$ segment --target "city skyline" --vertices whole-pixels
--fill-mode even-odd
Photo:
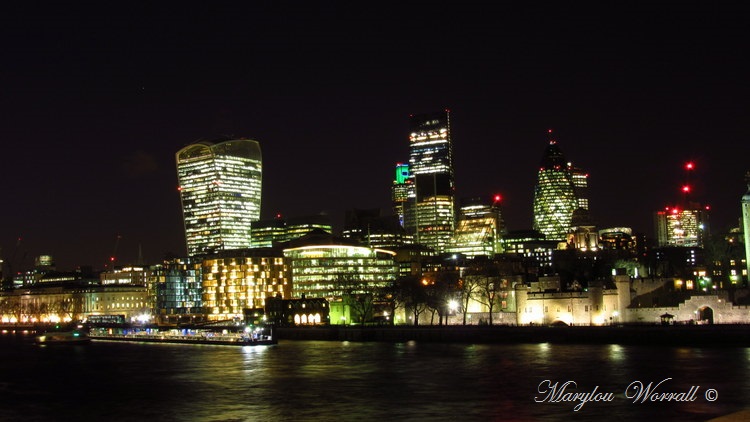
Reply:
[[[741,43],[748,35],[741,13],[727,5],[673,7],[665,4],[594,9],[568,5],[489,5],[470,2],[430,8],[402,4],[396,17],[386,5],[354,11],[335,1],[298,6],[233,6],[175,11],[165,5],[138,6],[115,13],[92,7],[54,5],[41,9],[15,4],[5,15],[2,29],[8,60],[0,70],[2,89],[0,134],[5,144],[0,174],[5,183],[0,240],[3,258],[25,258],[26,267],[40,254],[52,255],[62,270],[85,264],[101,268],[116,249],[120,264],[135,260],[141,244],[145,260],[158,261],[167,251],[180,255],[185,248],[173,153],[192,142],[228,135],[258,139],[264,152],[263,220],[279,213],[291,217],[327,212],[339,231],[346,208],[376,208],[389,212],[393,165],[407,157],[408,115],[450,108],[457,198],[501,194],[503,215],[509,230],[532,228],[533,191],[547,130],[553,128],[566,157],[589,172],[590,212],[599,227],[627,226],[653,237],[653,212],[679,201],[683,161],[695,160],[695,196],[710,205],[713,232],[737,226],[748,167],[743,138],[749,86],[743,81],[750,67]]]

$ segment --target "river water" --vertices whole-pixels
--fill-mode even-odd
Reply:
[[[458,421],[639,420],[703,421],[750,407],[750,348],[685,348],[607,345],[567,345],[545,344],[484,345],[421,343],[367,343],[281,340],[278,345],[254,347],[97,342],[83,346],[35,346],[29,337],[0,335],[0,421]],[[696,391],[692,401],[635,403],[626,397],[626,387],[637,381],[656,384],[667,378],[656,391],[660,393]],[[565,391],[613,393],[611,401],[586,403],[576,412],[577,402],[545,400],[545,386],[558,382],[559,387],[568,380],[577,382]]]

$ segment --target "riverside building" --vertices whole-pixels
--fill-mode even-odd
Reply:
[[[330,300],[340,299],[345,293],[370,293],[377,289],[386,287],[396,279],[398,271],[394,258],[396,253],[391,251],[366,247],[343,244],[317,244],[312,245],[288,248],[283,251],[284,255],[289,261],[294,288],[293,293],[293,298],[326,298]]]
[[[202,258],[202,305],[208,320],[219,321],[244,318],[244,309],[264,308],[266,297],[278,297],[282,299],[290,299],[292,286],[289,275],[287,262],[279,250],[268,248],[221,251]]]

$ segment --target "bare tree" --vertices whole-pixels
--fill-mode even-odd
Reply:
[[[31,302],[27,304],[26,309],[26,314],[33,319],[35,319],[38,323],[41,319],[42,313],[42,306],[39,304],[35,302]]]
[[[433,323],[434,315],[437,314],[439,318],[439,325],[443,325],[444,321],[447,325],[448,314],[450,313],[450,301],[455,297],[458,290],[459,281],[457,273],[449,272],[441,272],[435,274],[434,279],[425,279],[427,282],[425,286],[426,304],[432,312],[431,323]]]
[[[338,274],[335,280],[336,289],[342,300],[350,309],[357,322],[363,325],[373,318],[374,300],[376,289],[362,280],[358,273],[348,273],[346,274]]]
[[[11,304],[9,300],[10,299],[5,298],[5,299],[0,300],[0,317],[5,317],[5,316],[10,314],[11,310]]]
[[[359,293],[357,294],[348,294],[344,296],[343,300],[348,304],[358,323],[362,325],[372,319],[374,307],[373,295],[368,293]]]
[[[60,312],[64,317],[68,317],[70,320],[75,321],[79,320],[83,311],[83,297],[75,295],[67,298],[61,299],[57,304],[58,312]]]
[[[9,304],[8,308],[9,312],[15,319],[17,323],[21,322],[23,317],[26,313],[26,308],[24,304],[19,297],[14,297],[9,300]]]
[[[478,285],[476,277],[467,276],[459,280],[459,288],[461,300],[461,311],[463,315],[462,324],[465,325],[467,324],[468,307],[471,300],[474,299],[478,291]]]
[[[394,325],[396,312],[400,309],[404,307],[405,303],[403,292],[401,288],[401,285],[403,278],[399,278],[379,291],[379,296],[381,301],[385,306],[390,316],[388,320],[389,325]]]
[[[482,276],[478,276],[477,281],[477,300],[488,308],[489,316],[489,325],[493,325],[493,313],[494,307],[497,303],[497,299],[501,284],[499,278],[495,276],[484,275]]]
[[[402,285],[405,303],[405,308],[410,311],[415,326],[419,325],[419,318],[427,309],[427,296],[424,288],[425,286],[422,281],[416,278],[409,278]]]

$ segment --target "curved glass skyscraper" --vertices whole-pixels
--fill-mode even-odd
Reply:
[[[579,206],[579,200],[576,194],[577,187],[574,183],[572,167],[566,160],[556,141],[551,138],[542,159],[534,194],[534,219],[533,228],[544,234],[547,240],[565,240],[571,225],[573,213]],[[575,173],[579,174],[581,170],[575,169]]]
[[[210,142],[202,141],[187,146],[176,153],[177,172],[188,256],[221,250],[250,248],[251,222],[259,220],[261,204],[262,163],[260,147],[258,141],[246,139],[229,139]]]

